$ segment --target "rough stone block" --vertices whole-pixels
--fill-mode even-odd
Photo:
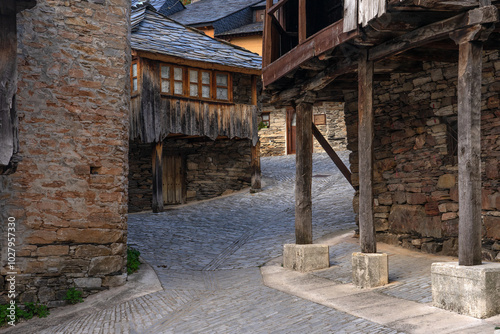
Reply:
[[[320,244],[309,244],[305,245],[293,244],[284,244],[283,263],[284,268],[305,272],[315,270],[323,269],[329,267],[329,246]]]
[[[127,275],[125,274],[121,274],[123,275],[108,276],[104,277],[102,284],[103,286],[108,287],[116,287],[125,284],[125,283],[127,279]]]
[[[89,275],[104,275],[116,272],[121,270],[123,265],[123,257],[119,256],[103,256],[101,257],[96,257],[91,260],[89,271]]]
[[[75,281],[74,282],[77,287],[84,288],[100,288],[102,284],[102,279],[100,278],[77,278],[73,280]]]
[[[388,256],[384,253],[352,253],[352,272],[354,285],[360,288],[372,288],[382,286],[388,283]]]
[[[500,263],[485,263],[481,265],[471,266],[461,266],[456,262],[445,262],[441,263],[433,263],[431,269],[432,288],[433,302],[434,306],[466,315],[478,318],[487,318],[495,315],[500,314],[500,272]]]

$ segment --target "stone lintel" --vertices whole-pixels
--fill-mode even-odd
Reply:
[[[352,264],[353,270],[352,274],[353,278],[353,284],[360,288],[374,288],[388,284],[388,256],[384,253],[358,253],[352,253]]]
[[[434,306],[461,314],[483,319],[500,314],[500,263],[484,263],[480,265],[468,266],[464,266],[460,265],[456,262],[444,262],[442,263],[433,263],[431,269],[433,302]]]
[[[303,272],[328,268],[329,266],[329,246],[321,244],[284,244],[283,263],[284,268],[290,269]]]

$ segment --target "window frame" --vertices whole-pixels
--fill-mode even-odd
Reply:
[[[138,95],[139,93],[139,83],[140,71],[139,60],[137,59],[133,59],[130,68],[130,91],[132,96]],[[134,76],[134,64],[136,67],[136,76]],[[136,88],[134,91],[134,78],[136,81]]]
[[[160,62],[158,67],[160,84],[160,94],[165,97],[170,96],[207,101],[226,103],[233,103],[233,98],[232,73],[230,72],[213,70],[187,66],[180,66],[170,63],[164,62]],[[174,69],[176,68],[181,68],[183,72],[182,79],[182,84],[183,90],[182,94],[175,94],[175,82],[180,82],[179,80],[175,80]],[[162,78],[162,69],[165,65],[170,68],[169,78],[170,82],[170,91],[166,92],[162,91],[162,83],[166,78]],[[221,87],[227,88],[228,99],[217,99],[217,88]],[[216,82],[217,74],[222,74],[227,76],[227,86],[218,86]],[[197,84],[198,96],[191,96],[191,84]],[[203,73],[209,73],[209,84],[203,83]],[[191,71],[197,71],[197,82],[191,80]],[[209,87],[209,97],[203,97],[203,87]]]
[[[268,129],[270,126],[270,117],[271,113],[269,112],[262,112],[261,116],[262,122]],[[266,121],[264,118],[264,116],[267,116],[268,118]]]

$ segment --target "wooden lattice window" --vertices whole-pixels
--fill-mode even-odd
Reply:
[[[173,70],[173,85],[174,91],[172,92],[176,95],[184,95],[184,69],[180,67],[174,67]]]
[[[160,75],[161,79],[161,92],[164,93],[170,94],[171,92],[171,66],[165,65],[161,65]]]
[[[262,121],[263,125],[267,128],[269,128],[270,124],[270,113],[262,113]]]
[[[131,92],[133,93],[137,93],[138,91],[138,71],[139,73],[138,63],[139,62],[135,61],[132,63],[131,70]]]
[[[229,100],[229,75],[226,73],[216,73],[216,99],[221,100]]]

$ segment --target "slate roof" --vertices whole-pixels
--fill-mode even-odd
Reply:
[[[140,6],[147,3],[151,5],[157,10],[159,10],[167,0],[131,0],[131,5],[134,6]],[[173,0],[176,1],[178,0]]]
[[[260,0],[201,0],[186,6],[186,9],[169,16],[173,19],[185,25],[198,25],[211,23],[216,21],[241,10],[259,3],[262,1]]]
[[[153,7],[146,5],[132,10],[131,16],[132,26],[131,43],[132,49],[178,57],[189,60],[200,61],[234,67],[259,70],[261,69],[261,58],[259,55],[221,40],[214,39],[208,36],[196,29],[185,26],[155,11]]]
[[[217,37],[229,36],[230,35],[249,34],[253,34],[262,33],[263,31],[264,23],[262,22],[255,22],[250,24],[242,26],[238,28],[234,29],[218,34],[217,33]]]

